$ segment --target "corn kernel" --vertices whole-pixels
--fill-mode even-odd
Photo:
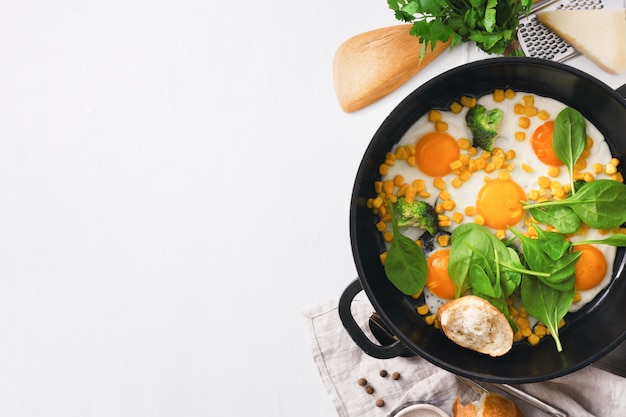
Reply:
[[[386,230],[387,229],[387,225],[385,222],[381,221],[380,221],[376,223],[376,229],[380,232],[382,232]]]
[[[495,89],[493,95],[493,97],[494,101],[499,102],[500,102],[504,101],[505,97],[505,94],[503,89]]]
[[[468,155],[475,156],[476,156],[478,151],[476,147],[471,147],[467,150],[468,154]]]
[[[429,309],[427,305],[425,304],[423,305],[417,306],[416,310],[418,314],[424,316],[429,313]]]
[[[385,164],[381,164],[379,167],[379,174],[382,175],[387,175],[389,172],[389,165]]]
[[[394,182],[390,180],[384,180],[383,183],[382,188],[383,192],[389,194],[389,193],[393,193],[394,187]]]
[[[533,106],[534,104],[534,96],[530,95],[526,95],[522,97],[522,101],[525,106]]]
[[[445,247],[447,247],[449,244],[449,239],[450,239],[449,235],[445,234],[442,234],[437,237],[437,240],[440,246]]]
[[[612,175],[611,178],[615,181],[617,181],[623,183],[624,181],[624,180],[623,176],[621,172],[617,172],[617,173]]]
[[[408,203],[414,202],[417,196],[416,193],[412,192],[410,190],[404,194],[404,200]],[[421,193],[420,192],[420,197],[422,197]]]
[[[508,162],[516,157],[516,153],[515,150],[511,149],[507,151],[506,151],[504,155],[505,158]]]
[[[610,163],[606,165],[605,169],[605,173],[608,175],[612,175],[616,173],[617,173],[617,171],[616,166]]]
[[[537,345],[539,343],[540,339],[538,336],[534,334],[530,334],[527,338],[528,342],[533,346]]]
[[[489,173],[493,172],[496,168],[494,163],[493,162],[489,162],[485,165],[484,170],[485,172]]]
[[[451,185],[455,188],[459,188],[463,185],[463,181],[459,177],[455,177],[451,182]]]
[[[525,107],[524,105],[520,103],[516,103],[514,106],[514,113],[517,114],[525,114]]]
[[[449,192],[445,190],[444,190],[440,192],[439,197],[440,198],[445,201],[446,200],[450,199],[451,196]]]
[[[583,180],[586,182],[590,182],[594,180],[595,179],[592,173],[586,172],[583,176]]]
[[[443,213],[445,210],[443,206],[443,203],[437,203],[435,206],[435,212],[439,214]]]
[[[520,315],[516,320],[516,324],[521,328],[529,328],[529,322],[527,318],[523,317]],[[519,313],[519,310],[518,311]]]
[[[538,110],[536,107],[532,106],[527,106],[525,109],[525,115],[530,117],[535,116],[538,114]]]
[[[457,142],[460,149],[467,150],[471,147],[471,143],[469,139],[465,138],[460,138]]]
[[[452,171],[455,171],[463,168],[463,163],[461,160],[457,160],[450,163],[449,166]]]
[[[539,176],[537,183],[541,188],[546,189],[550,186],[551,180],[547,177],[543,176]]]
[[[381,207],[384,202],[384,201],[382,198],[378,197],[375,198],[374,198],[372,202],[372,206],[373,208],[377,208]]]
[[[433,180],[433,185],[437,188],[441,190],[445,189],[446,185],[444,180],[442,178],[438,177]]]
[[[517,330],[515,334],[514,333],[513,341],[515,342],[520,341],[523,337],[520,330]]]
[[[414,191],[419,192],[425,190],[425,181],[422,179],[417,179],[412,182],[412,187],[416,190]]]
[[[450,108],[451,112],[455,114],[459,114],[461,111],[463,107],[461,104],[455,101],[450,105]]]
[[[498,179],[502,181],[506,181],[510,180],[510,173],[507,171],[499,171],[498,174]]]
[[[383,233],[383,238],[385,241],[386,242],[391,242],[393,239],[393,233],[390,231],[386,231],[384,232]]]
[[[485,224],[485,220],[483,216],[479,214],[478,213],[474,219],[474,223],[481,225],[483,225]]]
[[[383,251],[379,256],[380,261],[382,265],[384,265],[386,261],[387,255],[387,251]]]
[[[401,175],[396,175],[393,180],[393,184],[396,186],[400,186],[405,183],[405,178]]]
[[[464,210],[465,214],[468,216],[473,216],[476,214],[476,210],[474,206],[467,206]]]
[[[514,90],[510,88],[509,88],[504,91],[505,98],[509,99],[513,99],[514,98],[516,94]]]
[[[532,334],[532,330],[529,328],[524,328],[520,330],[522,334],[524,337],[528,337]]]
[[[432,109],[434,110],[430,110],[428,117],[428,119],[431,123],[435,123],[442,120],[442,115],[439,111]]]
[[[436,316],[432,314],[425,317],[425,322],[429,325],[434,325],[436,318]]]
[[[443,202],[443,206],[445,210],[449,211],[454,209],[456,207],[456,203],[452,200],[447,200]]]
[[[400,146],[396,151],[396,159],[402,160],[406,160],[408,156],[408,153],[405,147],[404,146]]]
[[[538,114],[538,118],[543,121],[544,121],[550,118],[550,114],[546,111],[544,110],[540,110]]]
[[[520,128],[527,129],[530,125],[530,120],[528,117],[524,116],[523,116],[519,118],[518,125]]]
[[[535,326],[534,332],[537,336],[542,337],[546,335],[547,333],[547,328],[543,325],[542,325],[539,324]]]
[[[505,238],[506,236],[506,232],[503,230],[496,230],[495,235],[497,238],[501,240]]]
[[[550,166],[548,170],[548,175],[552,176],[553,177],[558,177],[560,174],[560,168],[557,166]]]
[[[458,224],[462,222],[464,218],[464,215],[460,212],[456,211],[452,216],[452,221]]]
[[[413,154],[413,156],[409,156],[407,159],[407,162],[409,166],[414,167],[416,166],[416,158]]]
[[[469,180],[471,176],[471,172],[469,170],[465,170],[461,172],[459,176],[460,180],[465,182]]]
[[[524,306],[520,306],[519,311],[520,318],[521,317],[526,318],[528,317],[528,313],[525,308]]]
[[[448,125],[447,123],[442,121],[439,121],[435,123],[435,130],[439,132],[444,132],[448,130]]]
[[[526,133],[524,132],[515,132],[515,140],[520,141],[524,141],[526,137]]]
[[[420,197],[425,199],[430,197],[430,192],[423,190],[425,191],[420,191],[418,194]]]
[[[587,163],[585,159],[581,158],[577,160],[574,166],[574,169],[579,171],[584,169],[587,167]]]

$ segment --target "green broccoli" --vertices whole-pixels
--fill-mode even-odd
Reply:
[[[488,110],[482,105],[479,104],[474,107],[469,109],[466,115],[466,122],[473,135],[473,146],[479,147],[490,152],[493,150],[493,141],[498,135],[498,128],[503,115],[503,111],[499,109]]]
[[[398,217],[397,220],[397,225],[400,227],[412,226],[410,227],[419,227],[434,235],[438,227],[438,216],[434,208],[426,202],[421,200],[415,200],[411,202],[406,201],[404,197],[400,197],[395,206]]]

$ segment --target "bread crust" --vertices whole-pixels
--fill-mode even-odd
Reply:
[[[510,400],[496,393],[490,392],[484,392],[478,401],[473,402],[466,405],[462,405],[458,396],[453,405],[453,417],[524,417],[517,405]]]

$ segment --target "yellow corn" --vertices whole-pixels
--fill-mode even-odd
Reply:
[[[558,177],[560,174],[560,168],[557,166],[550,166],[548,172],[549,175],[553,177]]]
[[[547,328],[543,325],[539,324],[535,326],[534,332],[537,336],[542,337],[546,335],[547,333]]]
[[[376,229],[380,232],[384,232],[387,228],[387,224],[385,223],[386,222],[380,221],[376,223]]]
[[[524,132],[515,132],[515,139],[518,141],[524,141],[526,136],[526,133]]]
[[[527,106],[525,109],[525,115],[530,117],[535,116],[538,114],[538,110],[536,107],[532,106]]]
[[[429,325],[433,325],[435,324],[436,316],[431,314],[425,317],[425,322]]]
[[[412,182],[412,185],[416,192],[420,192],[425,190],[425,181],[422,179],[417,179]]]
[[[387,231],[383,232],[383,239],[387,242],[391,242],[393,239],[393,233],[390,231]]]
[[[477,214],[474,219],[474,223],[481,225],[483,225],[485,224],[485,220],[483,216],[479,214]]]
[[[443,200],[446,200],[450,199],[451,196],[449,192],[445,190],[444,190],[440,192],[439,197],[440,198]]]
[[[442,120],[442,115],[439,111],[432,109],[434,110],[430,110],[428,117],[428,119],[431,123],[435,123]]]
[[[437,188],[441,190],[445,189],[446,185],[444,180],[442,178],[438,177],[433,180],[433,185]]]
[[[435,123],[435,130],[439,132],[443,132],[448,130],[448,125],[447,123],[442,121],[439,121]]]
[[[522,101],[525,106],[533,106],[534,104],[534,96],[528,95],[526,95],[522,97]]]
[[[545,189],[549,188],[551,181],[550,179],[544,176],[539,176],[538,181],[537,181],[539,186],[544,189]]]
[[[464,218],[464,215],[460,212],[456,211],[452,216],[452,221],[458,224],[462,222]]]
[[[383,251],[379,256],[380,261],[382,265],[384,265],[386,261],[387,255],[387,251]]]
[[[504,93],[505,97],[505,98],[509,99],[513,99],[514,98],[516,94],[514,90],[509,88],[510,89],[506,89]]]
[[[463,185],[463,181],[459,177],[455,177],[451,182],[451,185],[455,188],[459,188]]]
[[[546,111],[544,110],[540,110],[538,114],[538,118],[543,121],[544,121],[550,118],[550,114]]]
[[[471,147],[471,142],[469,139],[465,138],[459,138],[457,142],[460,149],[467,150]]]
[[[474,206],[467,206],[464,210],[465,214],[468,216],[473,216],[476,214],[476,210]]]
[[[416,157],[414,155],[407,157],[407,162],[409,166],[414,167],[416,166]]]
[[[530,125],[530,120],[528,117],[524,116],[523,116],[519,118],[518,125],[521,128],[527,129]]]
[[[445,247],[447,247],[449,244],[449,239],[450,239],[449,235],[445,234],[442,234],[437,237],[437,240],[440,246]]]
[[[505,94],[503,89],[495,89],[493,95],[493,97],[494,101],[499,102],[500,102],[504,101],[505,97]]]
[[[462,104],[459,103],[455,101],[450,105],[450,108],[451,112],[455,114],[459,114],[461,111],[463,107]]]
[[[429,309],[427,305],[425,304],[423,305],[417,306],[416,310],[418,314],[424,316],[429,313]]]
[[[537,345],[539,343],[540,339],[536,334],[530,334],[527,338],[528,342],[533,346]]]
[[[514,113],[517,114],[525,114],[525,107],[524,105],[520,103],[516,103],[514,106]]]
[[[389,165],[385,164],[381,164],[379,167],[379,174],[382,175],[387,175],[389,172]]]
[[[456,203],[452,200],[449,199],[444,201],[443,204],[444,209],[449,211],[454,209],[456,207]]]
[[[523,171],[527,172],[529,173],[534,171],[534,169],[529,165],[525,163],[522,163],[521,166]]]
[[[461,160],[457,160],[452,162],[449,164],[450,169],[453,171],[459,170],[463,168],[463,163]]]
[[[612,175],[618,172],[616,166],[610,163],[606,165],[605,169],[605,173],[608,175]]]

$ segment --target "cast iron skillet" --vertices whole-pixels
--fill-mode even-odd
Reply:
[[[450,103],[464,95],[480,96],[491,93],[496,88],[507,88],[553,98],[578,110],[604,134],[614,156],[624,164],[626,153],[626,100],[622,95],[588,74],[566,65],[533,58],[493,58],[464,65],[443,73],[421,86],[400,103],[384,121],[369,144],[357,173],[350,207],[350,231],[353,254],[359,278],[347,287],[339,301],[339,313],[344,326],[358,346],[368,354],[381,359],[399,356],[420,355],[437,366],[462,376],[497,383],[523,383],[547,380],[573,372],[599,359],[626,338],[626,286],[624,248],[618,249],[614,267],[615,277],[609,287],[580,312],[567,315],[567,324],[561,331],[563,353],[558,353],[550,337],[542,339],[539,345],[533,347],[524,342],[516,343],[510,352],[497,359],[459,347],[447,339],[440,330],[426,324],[415,312],[415,301],[399,292],[386,277],[378,258],[384,244],[375,228],[376,218],[366,206],[367,199],[373,195],[373,184],[379,178],[378,167],[385,159],[385,155],[415,121],[432,108],[447,108]],[[384,324],[399,341],[383,347],[369,340],[350,313],[350,304],[362,288]]]

